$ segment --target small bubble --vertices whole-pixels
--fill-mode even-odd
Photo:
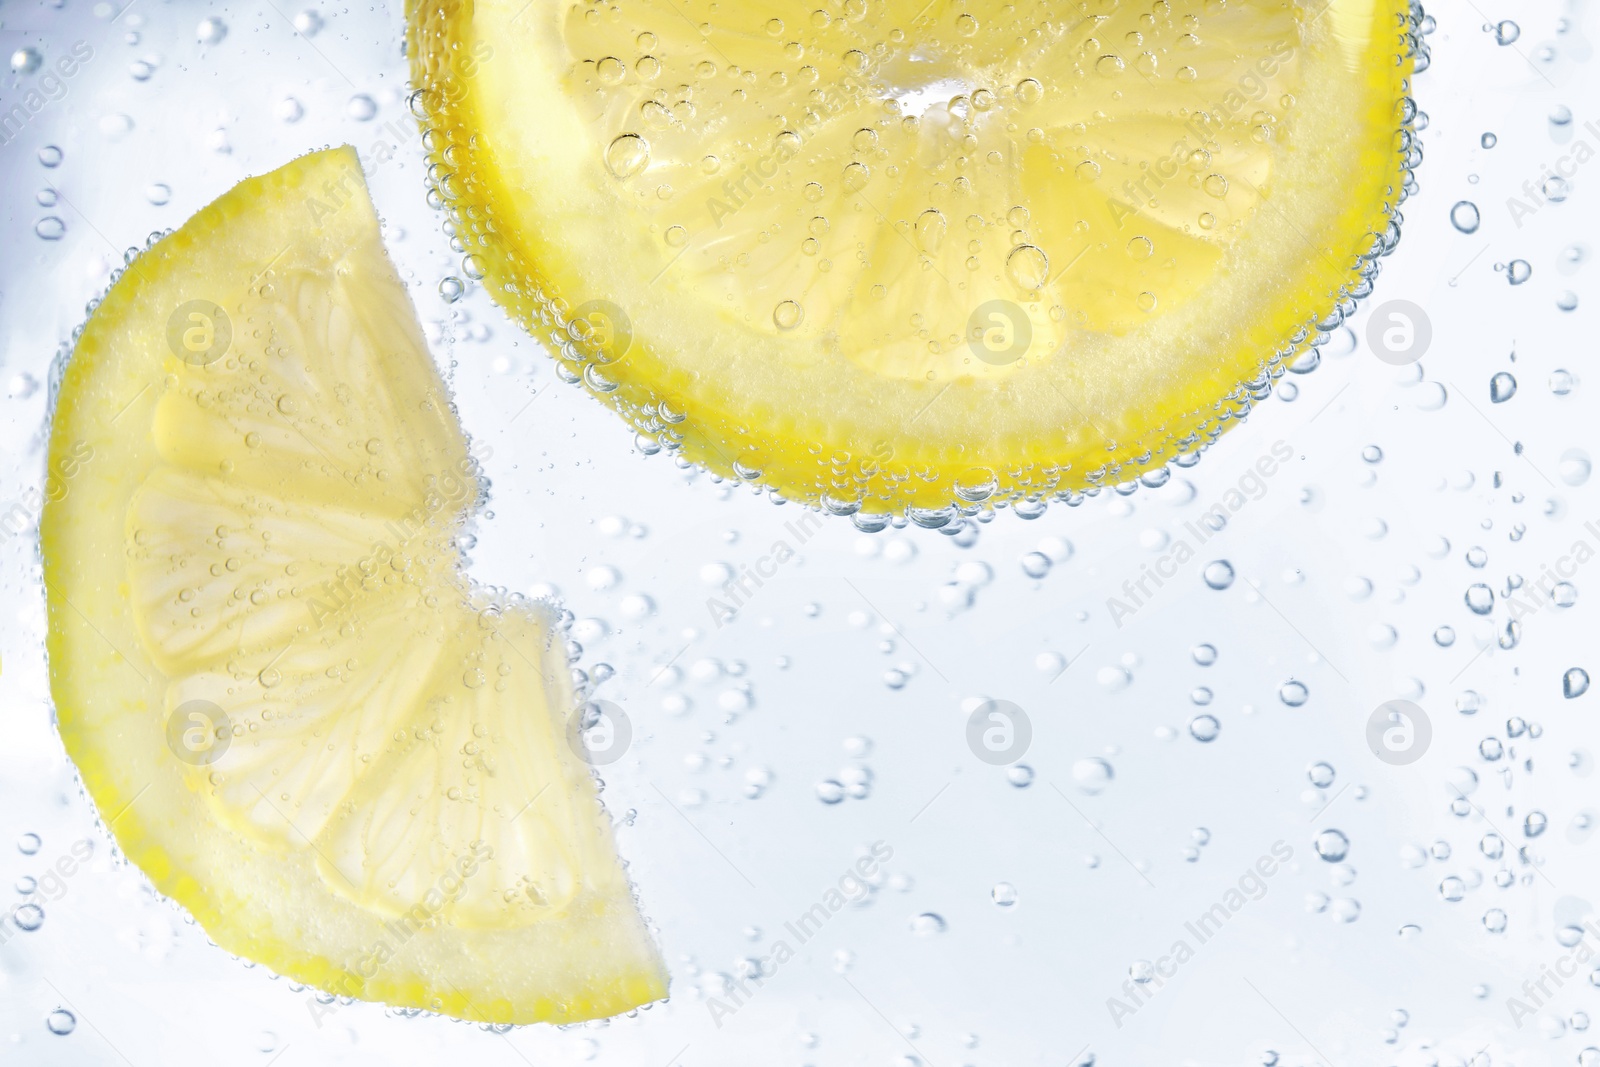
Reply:
[[[1570,108],[1565,105],[1558,105],[1550,111],[1548,118],[1551,124],[1559,126],[1565,126],[1570,124],[1573,120],[1573,116]]]
[[[214,17],[207,17],[198,24],[196,31],[197,40],[202,44],[211,45],[219,43],[226,37],[229,28],[222,19]]]
[[[1035,551],[1023,555],[1020,562],[1022,570],[1029,578],[1042,579],[1048,575],[1053,565],[1051,559],[1043,553]]]
[[[1531,276],[1532,270],[1531,266],[1526,260],[1516,259],[1507,264],[1505,270],[1509,284],[1516,286],[1525,283]]]
[[[1097,757],[1091,757],[1076,761],[1071,768],[1072,777],[1079,790],[1088,795],[1095,795],[1103,791],[1114,778],[1114,769],[1107,760]]]
[[[1464,601],[1471,611],[1478,615],[1488,615],[1493,609],[1495,600],[1493,592],[1486,583],[1475,583],[1468,588],[1464,596]]]
[[[66,225],[60,217],[54,216],[45,216],[37,221],[34,228],[36,234],[39,238],[51,241],[60,240],[66,232]]]
[[[374,118],[378,109],[376,102],[367,94],[356,94],[348,100],[345,110],[347,116],[357,121],[365,122]]]
[[[1291,679],[1280,686],[1278,693],[1280,701],[1288,707],[1301,707],[1307,702],[1309,695],[1308,687],[1300,681]]]
[[[38,834],[31,832],[25,832],[17,838],[17,849],[24,855],[36,855],[42,846],[42,840]]]
[[[1214,716],[1206,714],[1197,716],[1190,720],[1188,727],[1191,736],[1203,743],[1208,743],[1216,739],[1220,732],[1220,721]]]
[[[39,51],[32,47],[24,47],[13,52],[10,60],[11,68],[17,74],[26,75],[34,73],[42,64],[42,57]]]
[[[1480,225],[1480,213],[1476,204],[1470,201],[1463,200],[1458,202],[1450,209],[1450,221],[1457,230],[1465,234],[1471,234],[1477,231]]]
[[[643,171],[650,161],[650,148],[645,139],[635,134],[623,134],[612,141],[606,150],[605,159],[608,168],[616,178],[625,180]]]
[[[1215,560],[1206,565],[1203,572],[1203,579],[1206,585],[1215,590],[1224,590],[1230,587],[1235,579],[1235,570],[1228,560]]]
[[[1330,828],[1318,833],[1313,841],[1314,848],[1320,858],[1326,862],[1335,863],[1343,861],[1348,853],[1350,845],[1348,838],[1342,831]]]
[[[449,275],[439,283],[438,290],[442,298],[448,303],[454,303],[460,300],[465,291],[465,286],[461,279]]]
[[[1035,291],[1043,287],[1049,279],[1049,260],[1044,251],[1030,244],[1021,244],[1012,249],[1007,258],[1006,267],[1008,276],[1015,285],[1026,291]]]
[[[998,907],[1007,908],[1014,906],[1018,899],[1018,893],[1015,886],[1007,882],[999,882],[991,890],[991,899]]]
[[[154,183],[147,186],[145,190],[145,196],[149,203],[156,206],[163,206],[171,200],[171,187],[163,183]]]
[[[41,907],[32,903],[25,903],[17,908],[13,914],[13,921],[18,928],[28,933],[39,929],[45,918],[45,913]]]
[[[1310,765],[1307,769],[1307,776],[1310,783],[1318,788],[1326,788],[1332,785],[1336,776],[1335,768],[1327,762],[1317,762]]]
[[[942,933],[947,929],[947,925],[943,917],[936,913],[926,912],[912,917],[910,921],[910,930],[919,937],[930,937]]]
[[[1515,42],[1520,36],[1520,27],[1515,21],[1506,20],[1498,23],[1494,28],[1494,34],[1497,43],[1502,46],[1508,46]]]
[[[1506,912],[1498,908],[1491,908],[1483,915],[1482,920],[1484,927],[1491,933],[1503,933],[1507,926],[1507,917]]]
[[[844,799],[845,791],[843,784],[835,779],[825,779],[816,784],[815,791],[818,798],[823,804],[836,805]]]
[[[1507,402],[1515,396],[1518,388],[1518,383],[1512,374],[1502,371],[1495,374],[1490,381],[1490,398],[1492,402],[1497,404]]]
[[[1480,139],[1481,146],[1486,149],[1491,149],[1495,147],[1497,143],[1497,136],[1491,132],[1485,132]]]
[[[1571,191],[1570,183],[1564,178],[1558,175],[1551,175],[1542,182],[1541,189],[1546,199],[1554,203],[1561,203],[1569,198]]]
[[[277,102],[273,109],[274,117],[282,122],[291,124],[299,121],[304,116],[304,108],[299,100],[291,96],[286,96]]]
[[[787,331],[797,328],[803,319],[804,313],[802,306],[794,300],[784,300],[775,307],[773,314],[773,322],[781,330]]]
[[[1574,699],[1585,694],[1590,686],[1590,678],[1586,670],[1582,668],[1575,667],[1569,669],[1564,673],[1562,686],[1564,696],[1568,699]]]
[[[297,14],[294,18],[293,23],[296,30],[303,36],[307,38],[315,37],[323,27],[324,23],[319,13],[314,10],[306,9]]]
[[[65,1036],[72,1033],[76,1026],[76,1017],[71,1011],[61,1007],[57,1007],[46,1016],[45,1023],[50,1033],[60,1036]]]
[[[1195,663],[1202,666],[1211,666],[1216,662],[1218,655],[1216,648],[1209,644],[1199,644],[1192,648],[1191,655]]]

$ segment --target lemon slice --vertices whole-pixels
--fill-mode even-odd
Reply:
[[[430,127],[431,175],[470,254],[465,264],[567,367],[651,440],[698,462],[873,525],[905,511],[929,526],[949,521],[950,507],[1041,502],[1132,479],[1210,441],[1316,339],[1316,327],[1367,290],[1376,258],[1391,247],[1414,150],[1408,85],[1422,47],[1409,0],[817,0],[722,4],[661,0],[589,5],[548,0],[409,0],[415,110]]]
[[[454,539],[480,492],[477,468],[419,331],[402,282],[386,257],[355,153],[347,148],[313,154],[237,187],[136,259],[91,314],[59,386],[50,449],[53,489],[41,520],[52,685],[63,741],[123,850],[223,948],[332,993],[496,1023],[567,1022],[617,1014],[665,995],[665,975],[622,870],[594,781],[567,725],[575,694],[559,620],[544,604],[494,601],[462,576]]]

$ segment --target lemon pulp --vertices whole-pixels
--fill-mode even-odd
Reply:
[[[479,495],[477,468],[380,236],[353,150],[317,152],[237,187],[136,259],[92,313],[60,382],[50,448],[53,483],[41,522],[52,684],[63,741],[122,849],[222,947],[330,992],[492,1022],[572,1021],[616,1014],[665,995],[665,974],[637,909],[592,778],[567,725],[575,697],[560,626],[544,604],[491,601],[462,576],[453,540]]]
[[[576,4],[546,0],[409,0],[416,111],[430,125],[431,175],[470,254],[465,265],[586,384],[658,446],[836,512],[945,521],[949,505],[1040,500],[1134,479],[1207,442],[1315,338],[1315,326],[1366,289],[1375,259],[1390,245],[1413,151],[1407,83],[1418,53],[1417,15],[1407,0],[818,0],[715,4],[660,0]]]

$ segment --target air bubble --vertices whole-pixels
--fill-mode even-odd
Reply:
[[[1518,386],[1516,379],[1512,374],[1503,371],[1495,374],[1490,381],[1490,398],[1492,402],[1497,404],[1506,402],[1515,396]]]
[[[1224,590],[1230,587],[1235,579],[1235,570],[1228,560],[1216,560],[1206,565],[1203,571],[1203,579],[1206,585],[1215,590]]]
[[[1343,861],[1348,853],[1350,845],[1348,838],[1342,831],[1330,828],[1322,831],[1313,840],[1314,850],[1324,862],[1335,863]]]
[[[645,169],[650,159],[650,147],[643,137],[631,133],[622,135],[612,140],[605,153],[605,161],[609,170],[616,178],[624,180],[636,175]]]

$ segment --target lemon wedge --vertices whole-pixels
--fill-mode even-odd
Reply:
[[[1202,446],[1227,427],[1369,287],[1377,258],[1392,247],[1414,149],[1408,84],[1421,52],[1418,10],[1407,0],[815,0],[713,5],[643,0],[625,6],[534,0],[408,0],[415,111],[430,128],[431,176],[469,253],[466,266],[563,364],[658,447],[875,527],[897,513],[940,526],[958,509],[1014,503],[1035,514],[1050,500],[1132,480]]]
[[[92,312],[58,387],[50,447],[51,491],[41,522],[52,688],[64,744],[122,849],[223,948],[331,993],[495,1023],[567,1022],[617,1014],[665,996],[665,975],[615,851],[611,827],[571,726],[574,688],[557,615],[542,603],[495,601],[463,577],[454,539],[481,492],[476,464],[425,345],[402,283],[386,256],[355,153],[346,147],[310,155],[235,188],[136,259]]]

